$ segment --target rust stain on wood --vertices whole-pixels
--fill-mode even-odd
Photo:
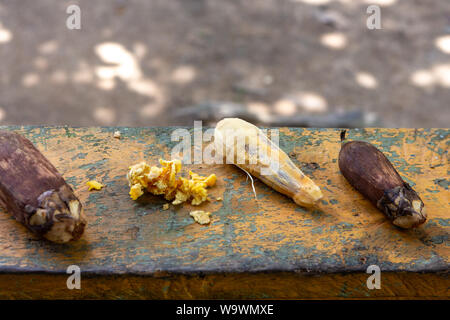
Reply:
[[[148,195],[136,202],[129,199],[126,175],[128,166],[143,160],[156,164],[159,158],[169,158],[171,148],[176,144],[169,139],[174,128],[120,128],[122,139],[113,139],[116,128],[23,127],[6,127],[28,137],[55,166],[73,188],[84,204],[89,224],[82,239],[67,245],[60,245],[38,240],[7,213],[0,211],[0,272],[5,273],[0,282],[2,297],[51,297],[43,282],[54,282],[60,298],[70,298],[77,294],[65,288],[66,268],[72,264],[78,265],[92,287],[98,287],[100,291],[79,293],[88,298],[102,297],[101,288],[114,288],[105,296],[179,298],[211,297],[300,298],[317,297],[373,297],[382,296],[379,290],[368,290],[365,285],[367,267],[376,263],[390,278],[391,286],[395,283],[404,288],[384,292],[384,296],[401,297],[448,297],[450,177],[449,161],[450,129],[357,129],[348,131],[348,140],[365,140],[375,145],[388,156],[403,178],[412,185],[424,202],[429,216],[426,224],[415,230],[401,230],[391,224],[383,215],[349,185],[339,171],[337,160],[340,147],[339,129],[303,129],[281,128],[280,133],[280,146],[305,173],[321,187],[324,197],[317,209],[309,210],[299,207],[290,199],[274,191],[259,181],[255,183],[258,198],[255,202],[250,182],[238,168],[230,165],[184,165],[185,175],[189,169],[202,174],[216,173],[219,182],[210,191],[212,198],[222,197],[223,201],[212,201],[197,207],[183,205],[163,210],[164,198]],[[200,226],[188,215],[193,208],[213,212],[210,226]],[[129,277],[130,287],[121,293],[120,288],[111,283],[111,277]],[[100,191],[88,192],[85,183],[90,180],[96,180],[107,186]],[[34,284],[20,293],[15,290],[11,281],[21,285],[30,280]],[[285,286],[266,283],[271,277],[287,282]],[[323,293],[313,292],[305,284],[320,285]],[[177,281],[185,282],[190,295],[183,291]],[[162,272],[168,278],[167,283],[155,276]],[[327,281],[337,276],[339,286]],[[245,287],[245,281],[255,288],[254,292]],[[417,289],[407,291],[413,282]],[[323,280],[316,283],[312,274]],[[430,278],[436,286],[426,285]],[[41,277],[46,281],[32,281]]]

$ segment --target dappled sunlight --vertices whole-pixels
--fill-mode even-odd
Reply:
[[[293,115],[297,112],[297,107],[295,103],[291,100],[287,99],[281,99],[276,102],[275,101],[274,110],[278,114],[286,116]]]
[[[141,117],[146,118],[144,119],[149,119],[154,117],[161,113],[164,108],[164,105],[153,102],[155,103],[150,103],[142,107],[139,112]]]
[[[139,79],[129,83],[128,87],[131,90],[142,95],[150,97],[155,97],[159,96],[159,90],[157,86],[152,80],[146,79]]]
[[[41,54],[46,55],[52,54],[56,52],[59,48],[57,41],[53,40],[49,40],[39,45],[38,50]]]
[[[29,88],[34,86],[38,84],[40,80],[40,78],[38,74],[34,73],[26,73],[22,78],[22,85],[25,87]]]
[[[99,107],[94,110],[93,116],[96,121],[102,125],[112,125],[116,119],[116,115],[115,110],[111,108]]]
[[[186,65],[178,67],[174,70],[171,76],[172,81],[178,84],[186,84],[191,82],[195,79],[196,75],[196,71],[194,67]]]
[[[98,78],[99,78],[102,80],[109,80],[114,79],[117,74],[116,69],[115,67],[108,67],[100,66],[102,67],[97,67],[95,71]]]
[[[104,28],[100,31],[100,35],[104,38],[110,38],[113,34],[113,32],[111,28],[107,27],[105,28]]]
[[[260,121],[264,121],[270,117],[271,111],[270,113],[270,108],[267,104],[260,102],[248,102],[246,106],[249,112],[257,116]]]
[[[429,87],[437,85],[447,88],[450,87],[450,64],[442,64],[434,66],[428,70],[422,69],[423,70],[418,70],[411,75],[410,80],[415,86],[422,87]]]
[[[322,113],[328,110],[328,104],[325,98],[318,94],[314,92],[308,91],[302,91],[292,94],[288,95],[280,99],[274,103],[274,112],[280,115],[287,116],[294,115],[299,112],[318,113]]]
[[[115,42],[106,42],[96,45],[94,49],[97,55],[106,63],[121,65],[127,65],[134,64],[135,62],[134,58],[131,53],[126,50],[123,45]]]
[[[95,73],[98,79],[96,86],[103,90],[112,90],[116,87],[115,79],[118,78],[125,82],[128,89],[141,95],[149,98],[151,102],[143,107],[140,112],[141,116],[149,118],[160,113],[165,105],[165,96],[162,92],[161,88],[152,80],[144,76],[137,58],[133,53],[129,51],[121,44],[113,42],[105,42],[95,46],[95,52],[104,62],[113,65],[103,66],[96,66]],[[142,44],[138,43],[134,45],[134,50],[137,56],[141,58],[146,54],[146,47]]]
[[[111,6],[104,3],[82,9],[82,30],[67,30],[65,22],[67,15],[60,5],[58,10],[60,17],[56,19],[50,3],[40,4],[30,1],[30,9],[38,14],[36,22],[31,15],[18,19],[23,8],[7,0],[0,18],[0,83],[2,89],[1,124],[40,123],[89,126],[94,125],[152,126],[188,125],[201,118],[216,120],[221,117],[238,116],[262,124],[299,123],[303,126],[353,123],[373,109],[379,113],[379,126],[445,126],[448,119],[434,115],[445,113],[450,85],[450,37],[447,20],[442,16],[447,0],[438,0],[422,5],[420,1],[396,0],[284,0],[280,2],[269,0],[256,4],[243,0],[228,2],[218,0],[206,1],[119,1]],[[383,30],[372,30],[366,25],[373,13],[367,11],[370,5],[380,5]],[[424,112],[421,107],[427,98],[432,112]],[[406,104],[411,112],[404,112]]]
[[[321,113],[327,111],[328,107],[327,100],[326,102],[325,98],[318,94],[314,92],[300,92],[293,97],[294,101],[297,102],[298,107],[299,107],[305,111]]]
[[[320,40],[321,44],[332,49],[336,50],[340,50],[346,47],[348,42],[347,38],[343,33],[339,32],[334,32],[332,33],[328,33],[321,36]]]
[[[134,56],[120,44],[111,42],[110,42],[100,44],[95,47],[95,51],[100,58],[106,63],[110,64],[114,64],[114,66],[102,66],[96,68],[96,73],[99,78],[104,79],[111,79],[115,77],[118,77],[124,81],[129,81],[135,79],[139,79],[141,76],[141,71]]]
[[[434,78],[433,73],[427,70],[418,70],[412,74],[410,79],[413,84],[420,87],[428,87],[434,84]]]
[[[450,54],[450,35],[447,35],[443,36],[436,38],[435,43],[436,47],[437,47],[443,52],[447,54]]]
[[[115,81],[112,79],[99,79],[101,80],[97,81],[96,86],[100,89],[106,91],[110,91],[114,89],[115,87]]]
[[[390,6],[396,4],[397,0],[364,0],[363,2],[368,5],[373,5],[386,6]]]
[[[374,89],[378,87],[378,82],[376,78],[371,74],[366,72],[357,72],[355,76],[355,79],[358,84],[363,87],[369,89]]]
[[[231,68],[237,70],[240,75],[236,82],[232,83],[232,88],[237,92],[248,95],[262,97],[267,94],[268,91],[274,82],[273,76],[268,72],[266,67],[255,67],[250,70],[244,74],[240,74],[240,70],[244,70],[249,67],[239,62],[234,62]]]
[[[7,43],[11,41],[13,37],[13,36],[10,30],[6,29],[0,22],[0,44]]]
[[[302,3],[308,5],[322,6],[325,5],[333,3],[338,3],[350,5],[361,4],[385,6],[389,6],[393,5],[397,3],[397,0],[289,0],[292,2],[298,3]]]
[[[133,50],[134,54],[138,60],[142,60],[146,54],[147,52],[147,48],[145,44],[140,42],[133,44]]]
[[[166,66],[166,65],[162,58],[158,57],[153,57],[149,59],[146,59],[145,64],[148,67],[152,69],[161,70],[165,68]]]
[[[82,61],[79,64],[79,69],[72,74],[72,79],[75,83],[84,84],[88,84],[93,82],[94,75],[92,70],[88,65],[86,62]]]
[[[43,57],[37,56],[33,61],[33,65],[36,69],[40,70],[44,70],[48,68],[49,65],[48,60]]]
[[[68,81],[68,77],[65,71],[61,70],[57,70],[51,74],[50,79],[53,83],[58,84],[64,84]]]
[[[322,5],[327,4],[331,2],[331,0],[290,0],[293,2],[298,2],[307,4],[312,5]]]
[[[268,74],[264,75],[262,80],[264,84],[265,85],[267,86],[272,84],[274,80],[272,76]]]
[[[443,87],[449,88],[450,86],[450,64],[440,64],[442,65],[437,65],[432,68],[436,81],[436,83],[442,86]]]

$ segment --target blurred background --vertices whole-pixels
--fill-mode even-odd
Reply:
[[[330,127],[376,126],[389,127],[448,127],[450,120],[450,0],[215,0],[106,0],[102,1],[20,0],[0,0],[0,124],[66,124],[76,126],[144,126],[193,125],[193,120],[202,120],[211,125],[224,116],[238,116],[262,125]],[[81,10],[81,30],[69,30],[66,26],[67,6],[77,4]],[[369,30],[365,24],[369,16],[366,11],[370,4],[380,5],[382,30]]]

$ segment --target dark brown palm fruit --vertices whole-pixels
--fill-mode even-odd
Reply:
[[[80,238],[87,223],[81,203],[72,190],[55,168],[29,140],[16,133],[5,131],[0,131],[0,204],[20,222],[36,234],[54,242],[63,243]]]
[[[417,194],[400,176],[391,163],[382,152],[372,145],[366,142],[360,141],[351,141],[342,145],[339,155],[339,167],[341,172],[351,185],[369,200],[391,220],[393,224],[399,227],[407,229],[416,227],[425,222],[427,216],[424,208],[424,204]]]

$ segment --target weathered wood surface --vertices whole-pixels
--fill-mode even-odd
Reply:
[[[117,128],[25,127],[5,127],[24,135],[33,142],[64,176],[84,204],[89,223],[82,240],[64,245],[38,240],[6,212],[0,210],[0,298],[334,298],[406,298],[449,298],[449,194],[450,172],[449,163],[450,129],[356,129],[348,131],[348,139],[368,140],[385,153],[405,180],[418,192],[427,207],[428,221],[418,229],[405,231],[393,226],[383,215],[349,185],[339,171],[337,160],[340,144],[339,129],[280,129],[280,146],[323,190],[324,198],[317,209],[311,211],[299,207],[291,200],[256,181],[257,202],[245,174],[232,165],[200,165],[184,166],[184,172],[190,169],[202,174],[216,173],[219,183],[209,191],[213,198],[222,197],[223,201],[205,203],[199,207],[212,212],[212,223],[208,226],[197,225],[189,215],[190,204],[162,210],[165,200],[155,196],[145,196],[136,203],[129,198],[126,174],[128,166],[143,160],[156,164],[160,157],[168,159],[174,143],[170,138],[173,128],[120,128],[122,139],[113,139],[113,133]],[[77,264],[82,270],[82,290],[68,290],[66,286],[66,267]],[[381,268],[381,290],[367,290],[365,269],[373,263]],[[107,186],[102,191],[88,192],[86,182],[94,178]]]

